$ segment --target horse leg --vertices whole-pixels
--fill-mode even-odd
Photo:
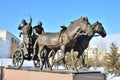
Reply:
[[[83,53],[82,55],[82,64],[84,68],[85,66],[85,58]]]
[[[81,48],[78,52],[78,55],[75,62],[77,65],[78,60],[79,62],[80,56],[82,56],[82,66],[85,66],[85,62],[83,54],[83,50]]]
[[[39,49],[38,44],[38,40],[36,40],[33,47],[33,54],[32,61],[38,54],[38,47]]]
[[[46,48],[45,54],[46,52],[45,59],[45,68],[49,68],[50,67],[49,63],[48,54],[49,56],[48,51]]]
[[[56,50],[52,50],[53,55],[52,56],[52,67],[57,63],[53,61],[55,61],[55,56],[57,52]]]
[[[76,65],[79,60],[80,58],[80,55],[78,51],[78,56],[76,58],[75,63]]]
[[[78,72],[75,61],[74,54],[74,49],[71,49],[71,55],[72,65],[72,69]]]
[[[61,45],[60,48],[61,52],[61,56],[58,60],[54,61],[56,63],[64,59],[65,55],[65,45]]]
[[[68,70],[67,64],[66,63],[65,58],[64,56],[63,62],[65,69]]]
[[[46,65],[47,59],[46,57],[47,55],[45,47],[42,51],[41,56],[42,58],[42,62],[44,66],[44,68],[47,68],[47,63]]]
[[[42,70],[43,69],[43,65],[42,56],[41,54],[44,46],[39,46],[39,48],[38,57],[40,61],[40,65],[39,69]]]
[[[52,64],[50,63],[50,59],[47,54],[46,59],[46,64],[48,69],[52,70]]]
[[[67,64],[66,63],[65,58],[64,56],[63,62],[65,69],[68,70]],[[66,52],[65,50],[65,54],[66,56]]]
[[[50,50],[47,57],[48,61],[48,65],[51,71],[52,69],[52,68],[54,64],[53,65],[53,60],[55,56],[55,51],[54,50]],[[52,59],[50,64],[50,59],[52,55]]]
[[[51,66],[50,62],[51,50],[48,54],[47,58],[47,62],[50,69],[51,70],[52,70],[52,66]]]

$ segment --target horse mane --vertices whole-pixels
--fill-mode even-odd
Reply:
[[[103,24],[98,21],[96,21],[96,22],[92,24],[92,28],[94,29],[96,25],[101,25]]]
[[[102,25],[103,24],[98,21],[97,21],[93,24],[92,25],[94,26],[100,24],[98,25]]]
[[[90,24],[87,17],[82,17],[80,18],[75,20],[69,23],[71,24],[67,27],[71,26],[74,26],[80,24],[81,22],[85,22],[89,24]]]
[[[82,17],[78,19],[71,22],[71,24],[76,23],[78,23],[82,21],[87,21],[88,23],[88,18],[86,17]]]

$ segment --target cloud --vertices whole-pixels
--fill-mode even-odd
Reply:
[[[93,37],[90,42],[90,45],[98,46],[96,47],[101,50],[101,49],[104,50],[102,49],[109,51],[110,49],[111,43],[114,42],[118,48],[119,50],[120,48],[120,33],[116,34],[108,34],[105,38],[99,37]]]

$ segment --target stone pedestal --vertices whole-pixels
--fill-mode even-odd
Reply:
[[[79,73],[72,72],[66,71],[68,72],[64,71],[59,71],[61,70],[57,71],[51,71],[53,72],[49,71],[42,72],[38,71],[31,71],[31,70],[29,71],[25,70],[21,70],[7,69],[3,69],[2,74],[3,74],[2,78],[3,76],[2,80],[106,80],[105,77],[106,76],[102,73],[98,72],[77,72]]]

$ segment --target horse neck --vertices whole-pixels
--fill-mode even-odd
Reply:
[[[88,40],[90,41],[92,39],[96,32],[92,26],[93,34],[87,37]]]
[[[93,37],[95,33],[99,33],[98,34],[100,33],[96,30],[96,26],[98,25],[93,25]]]
[[[79,26],[76,26],[72,25],[74,26],[70,25],[67,29],[66,31],[68,36],[69,36],[69,38],[73,39],[75,35],[79,28]]]

